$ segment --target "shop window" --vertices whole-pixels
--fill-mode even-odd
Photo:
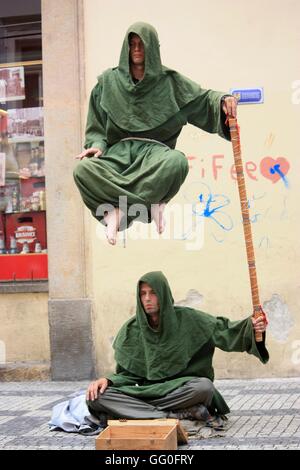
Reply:
[[[34,281],[47,279],[46,201],[44,143],[42,64],[41,13],[26,15],[22,10],[22,16],[0,16],[0,282],[15,281]],[[24,3],[16,2],[24,9]],[[37,6],[40,10],[40,2],[34,2]]]

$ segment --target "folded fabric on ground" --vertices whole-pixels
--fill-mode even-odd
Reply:
[[[78,433],[86,435],[96,435],[100,433],[105,426],[102,425],[98,419],[90,414],[86,404],[86,398],[85,393],[79,392],[81,393],[70,399],[58,404],[53,407],[51,419],[49,422],[50,431],[56,431],[60,430],[71,433]]]
[[[97,435],[106,427],[106,423],[102,422],[90,413],[86,404],[86,398],[85,393],[80,392],[70,399],[58,404],[53,407],[51,419],[49,422],[50,431],[64,431],[70,433],[78,433],[89,436],[93,435]],[[219,416],[215,416],[206,421],[202,421],[180,420],[190,439],[205,439],[214,437],[223,436],[226,426],[226,418]]]

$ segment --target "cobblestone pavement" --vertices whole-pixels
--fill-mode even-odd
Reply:
[[[224,380],[216,381],[216,385],[225,397],[231,409],[228,425],[224,437],[215,437],[211,439],[191,440],[188,446],[181,446],[180,449],[202,450],[207,449],[258,449],[262,450],[275,449],[300,449],[300,377],[290,379],[232,380]],[[47,449],[52,450],[93,450],[96,438],[61,432],[49,432],[47,424],[50,418],[52,406],[64,400],[75,392],[86,388],[87,382],[20,382],[18,383],[0,383],[0,449],[27,450]]]

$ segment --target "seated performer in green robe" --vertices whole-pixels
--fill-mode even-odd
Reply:
[[[136,315],[127,321],[120,330],[114,342],[116,364],[116,373],[91,383],[87,391],[87,404],[91,413],[98,417],[138,419],[167,418],[206,420],[211,416],[224,415],[230,412],[226,402],[213,384],[214,372],[212,363],[215,347],[229,352],[246,352],[255,356],[263,363],[267,362],[269,357],[265,344],[265,336],[266,324],[263,315],[255,320],[250,316],[240,321],[231,321],[223,317],[216,317],[191,308],[175,306],[171,291],[167,280],[161,272],[152,272],[143,276],[138,282]],[[263,333],[263,342],[255,343],[255,331]]]
[[[225,122],[227,114],[236,117],[236,98],[221,92],[203,89],[197,84],[173,70],[163,66],[161,62],[158,37],[154,27],[144,23],[136,23],[128,29],[123,44],[118,67],[106,71],[98,77],[98,81],[91,94],[87,119],[85,149],[77,158],[81,160],[74,171],[74,178],[84,202],[94,216],[106,226],[106,233],[109,243],[114,245],[116,241],[117,231],[127,228],[135,218],[145,223],[155,221],[159,233],[163,233],[164,227],[163,213],[165,206],[178,191],[188,174],[188,163],[184,154],[175,148],[176,142],[183,126],[189,123],[209,133],[216,133],[230,141],[230,134]]]

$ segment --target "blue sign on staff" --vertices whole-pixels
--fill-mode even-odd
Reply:
[[[230,93],[235,96],[238,100],[239,105],[240,104],[260,104],[264,102],[264,95],[263,88],[244,88],[238,89],[232,88],[231,90],[230,88]]]

